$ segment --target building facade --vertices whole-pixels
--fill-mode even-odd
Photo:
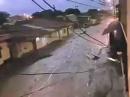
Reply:
[[[0,52],[1,50],[0,57],[0,64],[1,64],[5,63],[3,62],[9,59],[14,59],[21,58],[26,55],[35,52],[35,51],[45,47],[53,42],[60,40],[62,40],[67,37],[71,34],[73,33],[73,25],[71,24],[66,23],[62,22],[61,23],[56,21],[44,20],[43,21],[38,19],[38,21],[31,22],[34,20],[24,23],[22,21],[22,24],[19,23],[19,25],[13,24],[15,25],[8,25],[8,24],[3,27],[5,33],[10,33],[11,37],[10,38],[10,42],[8,42],[5,40],[1,42],[0,43]],[[40,21],[42,22],[38,23],[36,23]]]
[[[0,33],[0,65],[2,65],[4,62],[7,61],[8,59],[10,59],[11,55],[10,55],[9,43],[8,43],[8,40],[11,38],[9,35],[6,34],[2,34]],[[0,31],[1,32],[1,31]]]

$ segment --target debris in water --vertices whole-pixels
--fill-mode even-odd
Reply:
[[[100,57],[95,55],[93,55],[94,57],[93,56],[92,60],[96,60],[100,59]]]
[[[117,62],[120,63],[120,61],[116,59],[112,58],[109,58],[107,59],[113,62]]]

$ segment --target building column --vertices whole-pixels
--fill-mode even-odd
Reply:
[[[59,30],[58,33],[59,40],[61,40],[61,35]]]
[[[16,42],[12,41],[10,42],[8,42],[8,46],[10,51],[10,59],[15,59],[17,56],[18,50],[17,52]]]
[[[34,50],[38,50],[37,49],[36,39],[33,39],[32,42]]]
[[[67,26],[67,35],[68,37],[70,33],[69,32],[69,28]]]

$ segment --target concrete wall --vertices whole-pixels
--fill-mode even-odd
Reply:
[[[0,42],[0,48],[1,48],[0,52],[1,54],[0,61],[0,65],[4,63],[4,61],[5,61],[10,58],[10,51],[7,43],[6,42],[2,42],[1,44]]]
[[[61,38],[67,37],[68,34],[67,29],[68,28],[63,28],[59,31],[60,33]]]
[[[19,58],[23,56],[21,55],[23,55],[32,51],[33,51],[34,47],[33,49],[33,43],[31,42],[17,42],[14,47],[14,49],[12,53],[13,53],[13,57],[15,58]]]
[[[23,53],[27,53],[32,51],[33,50],[33,46],[32,42],[24,42],[22,43],[21,44],[21,52]]]
[[[61,38],[61,40],[66,37],[70,34],[73,33],[73,28],[71,25],[70,27],[66,28],[68,27],[64,28],[63,28],[56,32],[54,32],[48,35],[44,36],[44,38],[47,38],[42,40],[42,38],[37,40],[40,40],[36,42],[38,43],[37,44],[38,48],[41,48],[48,44],[49,44],[57,40],[60,40]]]
[[[71,34],[75,31],[74,30],[72,26],[69,26],[69,30],[68,28],[69,32],[69,34]]]
[[[57,32],[55,32],[49,35],[48,36],[48,44],[53,43],[51,42],[61,39],[59,37],[59,33]]]
[[[92,24],[96,24],[97,20],[98,19],[92,19],[90,20]]]
[[[43,36],[45,37],[37,37],[36,40],[36,48],[39,49],[45,47],[48,43],[48,41],[47,36]]]

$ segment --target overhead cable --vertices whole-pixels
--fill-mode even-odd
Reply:
[[[47,9],[44,8],[34,0],[32,0],[35,4],[43,10],[45,11]]]
[[[91,0],[91,1],[101,5],[105,6],[107,5],[103,2],[101,2],[99,1],[100,2],[93,0]]]
[[[71,0],[66,0],[70,2],[71,2],[82,5],[87,6],[94,8],[99,8],[97,6],[93,6],[93,5],[86,4],[79,2]]]
[[[86,32],[85,30],[85,34],[84,31],[81,27],[80,30],[86,35],[92,39],[104,45],[105,46],[107,45],[105,44],[99,40],[86,33]]]
[[[55,6],[53,6],[46,1],[47,0],[42,0],[42,1],[55,11],[56,11]]]

